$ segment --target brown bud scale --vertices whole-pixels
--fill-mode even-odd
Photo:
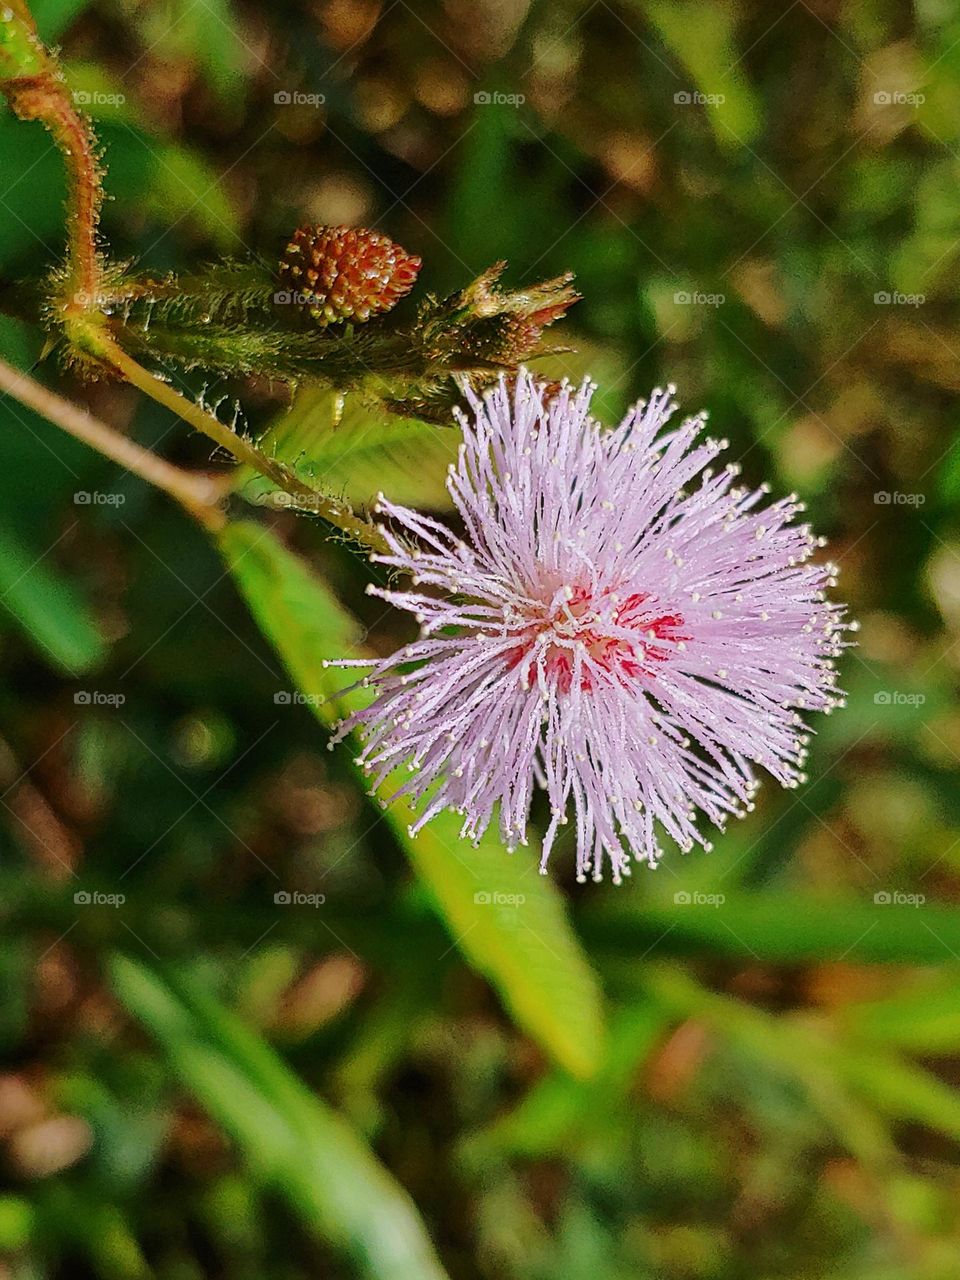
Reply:
[[[280,264],[280,275],[295,301],[317,322],[323,325],[350,322],[358,323],[391,310],[414,286],[422,261],[381,233],[365,228],[306,226],[298,229],[287,246]]]

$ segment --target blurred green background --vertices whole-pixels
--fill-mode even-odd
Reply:
[[[784,3],[334,0],[261,6],[218,0],[43,0],[34,11],[99,125],[108,169],[104,232],[116,255],[161,272],[231,254],[275,262],[288,234],[305,221],[375,225],[423,257],[426,288],[454,289],[502,257],[515,284],[574,269],[584,299],[553,333],[578,349],[541,367],[596,377],[606,419],[658,382],[675,381],[687,410],[707,406],[749,481],[801,492],[842,571],[840,591],[864,626],[843,667],[850,707],[818,725],[807,787],[785,794],[766,784],[756,811],[705,855],[674,856],[621,888],[571,886],[569,847],[554,852],[553,884],[491,843],[475,853],[441,833],[414,846],[366,798],[316,718],[318,653],[337,650],[347,607],[382,652],[406,637],[405,623],[362,594],[369,567],[305,518],[249,510],[219,553],[167,500],[5,399],[0,404],[0,817],[0,1047],[0,1276],[14,1280],[375,1277],[385,1280],[953,1280],[960,1272],[960,701],[960,447],[955,443],[960,372],[960,14],[945,0]],[[42,129],[0,114],[0,277],[36,276],[58,261],[63,237],[61,164]],[[319,474],[361,499],[377,489],[441,508],[444,432],[388,442],[347,420],[347,435],[314,441]],[[183,465],[210,465],[208,445],[119,384],[80,387],[45,360],[36,375]],[[248,425],[259,432],[283,407],[276,388],[209,383],[206,399],[240,396]],[[41,335],[2,318],[0,349],[24,369],[41,360]]]

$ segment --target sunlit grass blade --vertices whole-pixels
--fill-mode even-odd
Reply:
[[[853,1088],[839,1076],[833,1047],[826,1038],[784,1017],[775,1017],[730,997],[709,991],[679,968],[651,964],[638,979],[639,988],[675,1019],[694,1018],[702,1021],[719,1039],[728,1040],[778,1073],[782,1078],[795,1081],[804,1091],[813,1109],[855,1156],[878,1170],[887,1169],[893,1156],[893,1143],[881,1117],[857,1097]]]
[[[616,1126],[622,1123],[623,1098],[629,1093],[631,1080],[671,1024],[671,1014],[653,1001],[643,999],[634,1001],[611,1019],[606,1057],[602,1069],[589,1081],[576,1080],[561,1072],[552,1072],[537,1082],[513,1110],[465,1144],[466,1153],[482,1156],[494,1152],[537,1159],[575,1149],[580,1140],[588,1141],[604,1121]],[[584,1116],[590,1116],[589,1127],[584,1124]]]
[[[710,955],[783,962],[807,959],[882,962],[954,963],[960,956],[960,911],[927,904],[921,908],[889,902],[831,902],[776,893],[729,893],[721,904],[697,900],[696,895],[681,889],[678,880],[677,901],[669,905],[648,905],[620,896],[584,918],[583,932],[605,951],[627,957],[648,952],[652,955]]]
[[[265,1042],[194,984],[166,981],[143,963],[118,954],[109,965],[113,984],[122,1004],[154,1035],[177,1077],[235,1143],[258,1182],[281,1193],[310,1230],[350,1256],[368,1280],[448,1280],[413,1203],[349,1124],[305,1087]]]
[[[845,1007],[837,1016],[845,1034],[867,1042],[871,1047],[876,1044],[928,1054],[955,1053],[960,1046],[960,1003],[957,996],[958,974],[955,966],[919,974],[911,974],[898,984],[896,991],[883,999],[866,1001]]]
[[[58,574],[49,561],[35,555],[19,544],[12,534],[0,529],[0,619],[6,614],[13,618],[54,666],[69,675],[77,675],[100,662],[106,656],[107,646],[99,633],[87,607],[70,581]]]
[[[841,1074],[854,1087],[880,1112],[900,1121],[919,1123],[956,1141],[960,1140],[960,1092],[923,1070],[890,1053],[876,1052],[865,1053],[858,1047],[854,1050],[838,1053],[837,1059]]]

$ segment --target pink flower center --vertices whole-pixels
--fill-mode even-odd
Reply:
[[[619,602],[610,590],[595,598],[584,587],[577,587],[567,601],[546,611],[522,630],[519,646],[509,651],[510,668],[520,667],[523,684],[530,685],[536,681],[539,664],[559,692],[569,693],[579,650],[581,662],[580,688],[589,692],[595,687],[597,668],[617,676],[625,683],[655,677],[656,666],[668,657],[672,646],[690,639],[682,633],[683,619],[679,613],[661,613],[647,593],[633,593]]]

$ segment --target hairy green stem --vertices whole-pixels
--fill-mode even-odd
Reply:
[[[291,496],[293,508],[314,513],[371,552],[386,553],[390,548],[376,525],[356,515],[343,503],[315,489],[295,475],[288,467],[264,454],[253,444],[135,361],[106,333],[95,330],[82,335],[86,349],[122,374],[126,380],[233,455],[239,462],[248,465]]]
[[[67,330],[76,315],[95,315],[100,307],[102,263],[96,238],[103,195],[95,135],[89,119],[76,108],[56,59],[40,42],[31,14],[24,0],[5,0],[0,13],[0,88],[21,120],[37,120],[48,129],[62,155],[67,173],[67,264],[59,287],[61,318]]]

